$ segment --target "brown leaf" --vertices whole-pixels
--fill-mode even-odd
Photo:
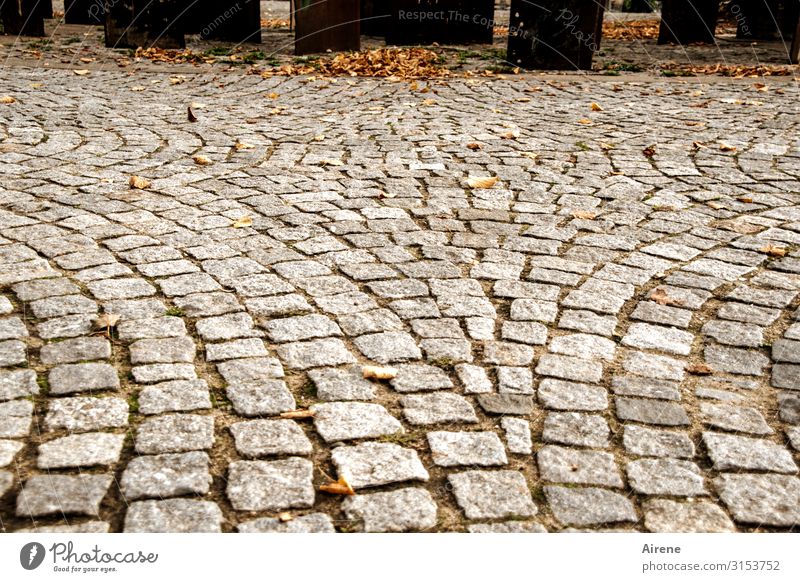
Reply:
[[[597,213],[589,211],[580,210],[576,210],[571,212],[571,216],[575,218],[580,219],[592,220],[597,217]]]
[[[299,410],[286,411],[280,414],[280,418],[289,419],[305,419],[314,417],[314,412],[310,410],[306,409],[297,409]]]
[[[348,482],[341,476],[338,481],[320,485],[319,489],[320,491],[335,495],[347,495],[345,496],[355,495],[355,492]]]
[[[669,296],[663,289],[659,287],[652,291],[650,295],[650,299],[651,299],[660,305],[683,305],[683,300],[675,299]]]
[[[345,164],[341,160],[337,159],[326,158],[324,159],[319,160],[319,164],[323,166],[342,166]]]
[[[471,150],[477,150],[482,149],[482,145],[478,143],[472,142],[466,144],[466,147]]]
[[[396,377],[398,370],[392,367],[385,367],[369,365],[362,366],[362,374],[364,378],[369,379],[388,380]]]
[[[726,143],[727,142],[720,142],[719,146],[721,151],[730,152],[736,151],[737,149],[736,147]]]
[[[528,158],[532,160],[537,160],[539,156],[537,153],[531,152],[522,152],[520,155],[524,157]]]
[[[506,139],[515,139],[519,138],[521,134],[519,129],[515,128],[507,132],[505,132],[501,134],[501,138]]]
[[[191,106],[188,106],[187,109],[188,122],[196,122],[199,120],[198,119],[194,114]]]
[[[657,148],[656,144],[652,144],[643,149],[642,152],[646,157],[651,158],[657,153]]]
[[[94,323],[95,327],[100,328],[106,328],[106,329],[115,327],[119,321],[121,316],[119,314],[109,313],[105,313],[95,318]]]
[[[193,157],[194,162],[198,165],[210,165],[212,162],[209,158],[203,155],[197,155]]]
[[[592,102],[590,105],[591,110],[594,111],[604,111],[603,107],[602,107],[598,104],[596,102]]]
[[[592,123],[590,119],[586,118],[583,118],[578,120],[578,123],[585,125],[591,124]]]
[[[73,72],[75,75],[82,76],[88,75],[90,71],[85,69],[81,69],[77,70],[73,70]]]
[[[479,189],[487,189],[492,187],[499,179],[495,176],[490,177],[471,177],[467,178],[466,183],[470,188]]]
[[[696,150],[703,148],[707,148],[707,146],[701,142],[697,141],[693,141],[692,144],[693,149]]]
[[[271,99],[277,99],[279,98],[279,94],[274,92],[272,92],[266,95],[266,96]]]
[[[151,182],[145,178],[136,175],[132,175],[129,179],[129,184],[130,188],[141,189],[148,188],[151,184]]]
[[[713,374],[713,369],[708,365],[704,363],[699,363],[695,364],[690,364],[685,367],[686,372],[696,375],[709,375]]]
[[[0,104],[11,104],[16,102],[15,98],[9,95],[5,95],[1,97],[0,98]]]
[[[599,142],[600,148],[606,151],[616,148],[615,147],[615,145],[609,143],[603,142]]]
[[[759,249],[759,251],[773,257],[781,257],[785,256],[788,252],[787,248],[777,246],[769,244]]]
[[[739,202],[746,203],[751,203],[753,202],[753,198],[748,196],[740,196],[742,197],[737,197],[737,199]]]
[[[232,227],[237,228],[242,228],[252,226],[253,222],[252,217],[248,215],[243,215],[232,223]]]
[[[287,512],[282,512],[277,515],[279,521],[286,523],[285,522],[293,521],[294,517],[291,513]]]
[[[238,151],[241,150],[252,149],[254,146],[250,144],[238,141],[233,145],[234,149]]]

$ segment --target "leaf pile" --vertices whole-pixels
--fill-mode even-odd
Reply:
[[[657,39],[659,32],[659,19],[645,19],[647,20],[614,21],[608,21],[603,23],[602,34],[602,39],[619,40],[632,40]]]
[[[382,48],[355,52],[339,53],[332,57],[320,59],[315,66],[305,65],[285,65],[262,73],[262,77],[300,75],[314,73],[330,76],[373,77],[381,77],[396,80],[434,78],[450,76],[450,71],[439,64],[439,57],[436,52],[422,48]]]
[[[188,49],[163,49],[152,47],[148,48],[138,47],[135,52],[135,58],[151,60],[151,62],[172,64],[189,63],[197,64],[202,63],[212,64],[216,62],[216,58],[205,55],[196,53]]]
[[[289,19],[271,18],[261,18],[260,23],[262,28],[272,29],[287,28],[290,26]]]
[[[800,73],[800,68],[796,65],[791,66],[763,65],[754,66],[750,65],[727,65],[719,63],[699,66],[693,66],[677,63],[666,63],[661,65],[662,71],[669,71],[675,73],[697,75],[717,75],[735,78],[778,76],[791,76]]]

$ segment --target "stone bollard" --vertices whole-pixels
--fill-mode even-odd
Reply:
[[[174,0],[105,0],[105,42],[107,47],[122,48],[154,47],[168,49],[185,48],[184,35],[177,17],[180,11],[180,4]]]
[[[242,43],[261,43],[260,0],[199,0],[194,9],[198,11],[193,27],[198,28],[201,38],[206,39]]]
[[[527,69],[574,69],[591,70],[593,55],[599,48],[602,31],[604,3],[593,0],[538,0],[534,3],[524,0],[512,0],[511,6],[507,58],[509,64]]]
[[[337,51],[360,50],[360,0],[298,0],[296,15],[295,46],[295,54],[299,55],[325,52],[326,50]]]
[[[68,24],[87,24],[100,25],[104,23],[105,19],[105,15],[104,0],[64,0],[64,7],[65,13],[64,18],[64,22]]]
[[[674,43],[683,45],[696,42],[709,43],[714,43],[716,23],[718,12],[718,0],[663,0],[661,22],[659,31],[658,44]]]
[[[387,28],[386,35],[387,43],[392,44],[440,43],[445,44],[491,44],[493,40],[494,22],[494,0],[390,0],[392,18]]]

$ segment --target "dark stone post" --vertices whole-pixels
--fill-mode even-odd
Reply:
[[[360,50],[360,0],[298,0],[296,15],[295,46],[295,54],[299,55],[324,52],[328,50],[337,51]]]
[[[7,35],[35,36],[40,37],[44,36],[44,20],[48,6],[46,0],[0,0],[0,19],[3,25],[3,33]]]
[[[591,69],[593,54],[599,48],[605,4],[594,0],[538,0],[534,3],[523,0],[512,0],[507,60],[510,64],[528,69]]]
[[[794,29],[792,44],[790,50],[790,60],[789,58],[791,64],[800,64],[800,14],[798,14],[796,18],[795,31]]]
[[[718,0],[663,0],[661,21],[658,40],[658,44],[674,43],[683,45],[696,42],[713,43],[719,6]]]
[[[192,25],[200,28],[199,32],[203,39],[207,39],[240,43],[261,43],[260,0],[199,0],[193,9],[198,11],[197,21]]]
[[[447,44],[491,44],[493,40],[494,16],[494,0],[390,0],[392,19],[388,26],[386,38],[388,44],[409,44],[437,42]]]
[[[772,40],[787,39],[792,36],[800,8],[800,0],[733,0],[728,7],[728,10],[737,23],[737,38],[743,40]]]
[[[174,0],[105,0],[105,39],[107,47],[123,48],[152,47],[172,49],[185,47],[183,32],[177,16],[180,12],[180,4]]]
[[[65,12],[64,21],[68,24],[89,24],[98,25],[103,24],[105,19],[104,0],[64,0],[64,6]]]

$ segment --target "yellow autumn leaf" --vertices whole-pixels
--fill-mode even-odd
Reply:
[[[736,151],[736,147],[726,143],[727,142],[720,142],[719,146],[721,151],[729,152],[730,151]]]
[[[592,123],[590,119],[586,118],[582,118],[578,120],[578,123],[582,124],[587,125]]]
[[[785,256],[788,252],[787,248],[777,246],[769,244],[759,249],[759,251],[773,257],[781,257]]]
[[[577,219],[593,220],[597,215],[597,213],[589,211],[581,210],[576,210],[571,212],[571,216]]]
[[[364,378],[369,379],[388,380],[396,377],[398,370],[392,367],[386,367],[370,365],[366,365],[362,367],[362,374]]]
[[[232,223],[233,228],[242,228],[252,226],[253,222],[252,217],[248,215],[243,215]]]
[[[136,175],[132,175],[129,179],[129,187],[137,189],[143,189],[148,188],[151,184],[151,182],[145,178]]]
[[[335,495],[347,495],[345,496],[355,495],[355,492],[348,482],[341,476],[337,481],[320,485],[319,489],[320,491]]]
[[[234,143],[234,149],[238,151],[239,150],[241,150],[252,149],[254,146],[250,144],[238,141]]]
[[[539,156],[537,153],[531,152],[522,152],[520,155],[524,157],[528,158],[532,160],[537,160]]]
[[[516,128],[502,134],[500,135],[504,139],[515,139],[521,136],[520,135],[520,130]]]
[[[266,97],[267,97],[274,100],[279,98],[279,94],[274,92],[270,92]]]
[[[604,111],[603,107],[601,107],[598,103],[594,102],[593,101],[590,105],[591,110],[594,111]]]
[[[469,187],[475,189],[487,189],[492,187],[499,179],[495,176],[490,177],[471,177],[467,178],[466,182]]]
[[[193,157],[194,162],[198,165],[210,165],[212,162],[209,158],[203,155],[197,155]]]
[[[11,104],[16,102],[15,98],[9,95],[5,95],[1,97],[0,98],[0,104]]]

